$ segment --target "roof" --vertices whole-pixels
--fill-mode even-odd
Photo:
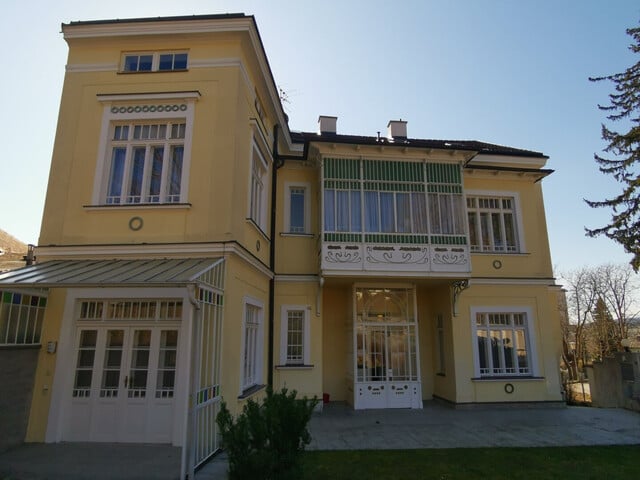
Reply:
[[[295,143],[318,142],[369,145],[382,145],[392,147],[406,147],[451,150],[461,150],[472,151],[485,154],[544,158],[549,158],[540,152],[472,140],[446,140],[403,138],[389,139],[385,137],[380,137],[334,134],[335,133],[291,132],[292,139]]]
[[[90,21],[72,21],[62,26],[87,25],[118,24],[119,23],[135,23],[158,22],[184,21],[189,20],[223,20],[228,19],[249,18],[243,13],[227,13],[225,14],[191,15],[177,16],[153,17],[145,17],[118,19],[88,20]]]
[[[181,286],[197,283],[199,277],[224,260],[219,258],[188,259],[81,260],[54,260],[41,263],[0,274],[0,287],[37,287],[42,288],[53,287],[94,286],[98,287],[123,285],[130,286]]]

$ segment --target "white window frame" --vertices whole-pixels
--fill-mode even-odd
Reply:
[[[285,215],[285,224],[284,222],[285,233],[293,235],[297,234],[302,235],[310,234],[310,184],[306,182],[285,182],[285,197],[284,201]],[[302,231],[293,231],[293,227],[291,221],[291,208],[292,206],[291,197],[293,189],[299,189],[303,191],[304,197],[303,222]]]
[[[188,69],[189,63],[189,52],[184,50],[178,50],[176,51],[140,51],[124,52],[122,53],[120,70],[123,73],[138,73],[161,72],[184,71]],[[175,62],[175,55],[179,55],[181,54],[187,55],[187,63],[184,69],[176,69],[174,68],[166,70],[160,70],[159,66],[160,64],[160,55],[173,55],[174,57],[173,61]],[[152,56],[152,61],[151,70],[126,70],[126,61],[127,57],[132,57],[134,56],[140,57],[143,56]]]
[[[265,140],[261,135],[254,133],[250,146],[248,209],[247,218],[257,225],[260,230],[266,235],[268,227],[268,219],[267,217],[270,187],[270,169],[272,162]]]
[[[468,218],[469,209],[467,206],[467,198],[472,197],[508,198],[513,201],[513,213],[515,217],[514,225],[516,230],[514,233],[516,238],[517,247],[517,251],[513,252],[489,250],[471,250],[471,253],[510,254],[526,253],[526,248],[521,205],[519,192],[513,191],[485,190],[466,190],[464,204],[466,213],[467,231],[470,238],[470,228]],[[481,232],[476,232],[481,236]]]
[[[538,373],[537,348],[537,340],[535,336],[535,330],[533,327],[534,319],[532,308],[525,306],[475,306],[470,308],[470,315],[472,339],[472,347],[474,363],[474,377],[480,379],[491,379],[495,378],[499,379],[507,377],[518,378],[525,378],[536,377]],[[526,324],[524,328],[529,366],[529,372],[525,374],[513,373],[514,374],[497,373],[481,374],[478,344],[477,340],[478,336],[478,328],[476,324],[476,318],[477,314],[502,314],[500,313],[513,314],[525,314]]]
[[[281,308],[281,327],[280,350],[280,364],[283,366],[310,366],[310,350],[311,346],[310,339],[310,313],[311,307],[308,305],[283,305]],[[303,312],[303,341],[302,345],[303,353],[301,362],[292,361],[288,359],[289,312]]]
[[[112,156],[111,144],[115,125],[127,123],[140,122],[157,123],[171,121],[178,121],[185,124],[185,135],[183,141],[182,175],[179,202],[144,203],[145,206],[150,205],[156,206],[182,204],[187,203],[190,171],[193,128],[195,112],[195,103],[201,94],[197,92],[181,92],[179,93],[120,95],[98,95],[98,99],[103,105],[103,116],[96,165],[92,198],[92,206],[102,206],[135,207],[140,204],[131,203],[107,204],[107,197],[110,179]]]
[[[248,390],[254,387],[261,385],[263,381],[264,359],[263,355],[264,349],[264,303],[254,298],[248,297],[244,297],[243,301],[242,336],[242,343],[240,361],[240,390],[239,394],[242,395]],[[249,325],[247,321],[249,311],[255,309],[255,321]],[[247,330],[255,328],[252,341],[247,345]]]

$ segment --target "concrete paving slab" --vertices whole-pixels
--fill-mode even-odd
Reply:
[[[497,408],[482,407],[460,410],[428,401],[423,410],[377,410],[355,411],[343,404],[333,403],[324,406],[324,411],[313,415],[309,427],[312,437],[308,450],[383,449],[403,449],[481,447],[527,447],[640,444],[640,413],[619,409],[603,409],[584,407],[546,408]],[[0,454],[0,480],[38,480],[123,479],[176,480],[179,476],[181,448],[159,445],[80,443],[60,443],[56,444],[28,444]],[[223,480],[227,478],[228,461],[224,453],[215,457],[196,473],[195,480]]]

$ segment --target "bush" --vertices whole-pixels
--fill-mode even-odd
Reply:
[[[223,444],[229,456],[229,475],[231,480],[246,479],[283,480],[302,478],[301,454],[312,439],[306,427],[318,400],[305,398],[296,400],[297,391],[288,392],[285,388],[275,394],[270,386],[266,392],[266,397],[259,403],[250,399],[244,407],[242,412],[234,421],[224,401],[216,420],[221,432]]]

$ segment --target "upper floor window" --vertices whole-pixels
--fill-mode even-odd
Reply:
[[[128,53],[123,55],[123,72],[142,72],[187,70],[188,53],[184,52],[145,52],[143,53]]]
[[[516,252],[520,251],[517,232],[515,198],[510,196],[467,196],[467,208],[468,214],[470,246],[472,251],[481,252]]]
[[[186,128],[185,120],[175,120],[173,121],[148,123],[142,122],[120,123],[112,125],[112,132],[110,144],[110,168],[106,198],[106,204],[173,203],[181,202],[181,188],[183,181],[184,144]]]
[[[285,232],[295,234],[304,234],[309,233],[309,229],[310,219],[308,194],[309,190],[309,184],[303,183],[285,183]]]
[[[259,147],[258,147],[254,141],[252,149],[251,174],[250,194],[249,217],[264,231],[266,231],[267,191],[267,186],[268,182],[267,175],[267,164]]]
[[[190,165],[190,158],[195,102],[199,96],[199,92],[168,92],[159,94],[112,94],[98,95],[99,101],[104,102],[103,119],[95,173],[92,205],[151,205],[187,203]]]

